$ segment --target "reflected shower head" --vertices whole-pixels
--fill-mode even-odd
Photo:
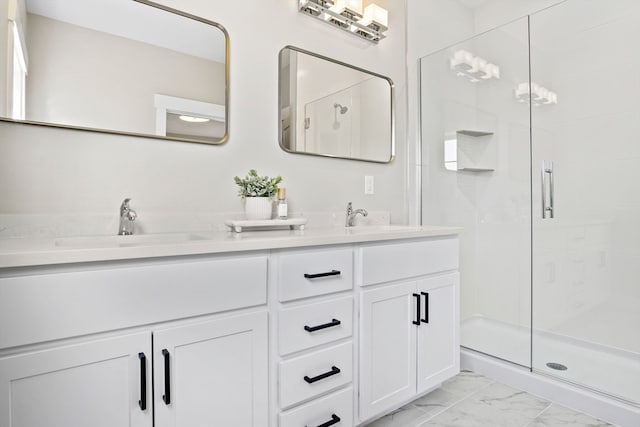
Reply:
[[[338,103],[335,103],[334,106],[334,108],[338,108],[340,113],[340,114],[344,114],[348,111],[348,107],[344,106]]]

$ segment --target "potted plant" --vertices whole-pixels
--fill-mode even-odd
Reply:
[[[239,187],[238,195],[245,201],[245,210],[246,218],[250,220],[262,220],[271,219],[272,213],[272,202],[278,190],[278,185],[282,180],[281,176],[271,178],[267,176],[260,177],[255,169],[251,169],[243,180],[236,175],[233,180]]]

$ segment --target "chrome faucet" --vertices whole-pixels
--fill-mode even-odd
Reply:
[[[352,202],[348,202],[346,213],[346,216],[345,227],[353,227],[355,218],[359,213],[365,217],[369,214],[368,213],[365,209],[360,209],[354,210],[352,206]]]
[[[135,226],[134,222],[137,217],[137,213],[131,209],[129,203],[131,199],[127,197],[122,203],[120,207],[120,217],[118,235],[133,235],[135,230]]]

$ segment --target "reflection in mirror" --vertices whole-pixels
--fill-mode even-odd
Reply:
[[[385,163],[392,161],[394,156],[393,85],[391,80],[383,76],[296,48],[288,46],[281,50],[279,63],[280,71],[279,81],[280,147],[289,152]]]
[[[0,99],[0,118],[33,123],[212,144],[225,142],[228,132],[228,35],[219,24],[144,0],[0,0],[0,6],[9,12],[9,28],[4,34],[0,32],[0,43],[7,42],[8,52],[0,66],[6,65],[6,99]],[[5,33],[10,40],[3,39]]]

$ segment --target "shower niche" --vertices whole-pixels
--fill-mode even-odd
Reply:
[[[497,155],[497,149],[496,144],[493,138],[493,132],[463,129],[465,130],[458,130],[449,137],[445,137],[444,160],[446,170],[473,172],[492,172],[496,169]]]

